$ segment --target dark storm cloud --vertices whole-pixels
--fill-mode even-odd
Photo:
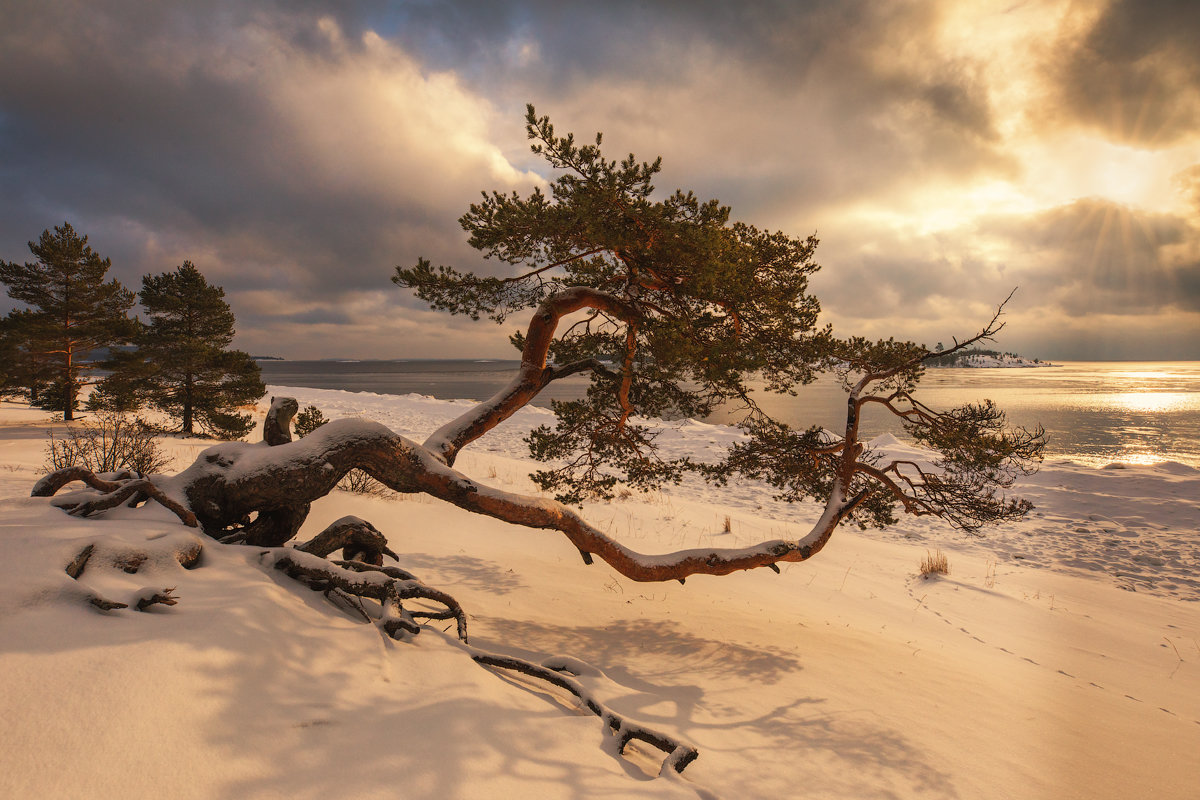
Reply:
[[[1060,108],[1069,118],[1099,128],[1118,141],[1153,147],[1168,146],[1200,129],[1200,4],[1193,0],[1115,0],[1107,5],[1083,37],[1065,47],[1062,57],[1052,63],[1051,74],[1059,86]]]
[[[411,262],[428,247],[444,257],[464,257],[468,252],[454,221],[482,186],[529,184],[509,168],[487,140],[488,104],[463,90],[451,76],[431,75],[397,48],[360,33],[372,5],[286,4],[284,11],[269,4],[213,3],[185,5],[33,3],[13,10],[0,30],[0,173],[7,191],[0,195],[0,258],[27,259],[24,242],[65,218],[90,235],[93,246],[114,260],[114,275],[136,288],[142,274],[167,270],[189,257],[234,300],[243,333],[268,329],[278,316],[319,303],[347,303],[356,291],[377,290],[393,304],[419,305],[386,281],[394,264]],[[240,302],[239,292],[274,292]]]
[[[751,3],[254,3],[210,1],[182,4],[36,2],[10,7],[0,31],[0,170],[7,190],[0,199],[0,257],[25,258],[23,243],[68,218],[115,260],[114,272],[128,284],[190,258],[237,300],[242,331],[264,330],[287,313],[311,313],[313,304],[350,302],[354,292],[375,291],[385,298],[381,308],[418,305],[385,283],[392,266],[426,253],[436,260],[477,265],[454,221],[480,189],[514,187],[519,176],[495,166],[500,153],[521,168],[533,166],[518,115],[528,99],[554,115],[562,129],[604,129],[620,147],[668,156],[664,188],[682,184],[731,201],[740,217],[790,227],[809,210],[900,182],[908,169],[947,174],[1000,164],[987,94],[972,63],[955,58],[901,56],[936,22],[936,6],[873,2]],[[464,124],[472,141],[455,140]]]
[[[1132,324],[1126,339],[1110,336],[1105,352],[1109,357],[1150,358],[1168,338],[1175,340],[1173,357],[1194,357],[1195,312],[1200,311],[1200,230],[1189,217],[1141,211],[1109,201],[1087,198],[1029,216],[1008,215],[985,218],[969,228],[924,236],[874,231],[858,250],[834,253],[837,266],[814,279],[814,289],[827,308],[837,313],[843,330],[877,335],[889,333],[931,342],[954,335],[966,335],[1015,287],[1020,287],[1008,309],[1012,324],[1007,334],[1032,353],[1059,358],[1087,357],[1088,320],[1124,318]],[[909,318],[901,325],[878,312],[882,308]]]
[[[838,88],[844,95],[890,102],[919,101],[929,112],[978,133],[987,134],[991,123],[984,98],[950,64],[940,65],[934,74],[922,74],[895,58],[886,64],[879,55],[927,39],[939,16],[937,3],[903,4],[882,0],[786,0],[740,3],[706,0],[643,2],[639,0],[612,0],[602,3],[566,3],[549,0],[500,3],[483,1],[403,4],[400,11],[376,21],[406,46],[445,66],[476,62],[490,65],[487,70],[477,70],[477,80],[502,85],[514,66],[526,70],[526,79],[538,72],[544,87],[559,93],[593,82],[597,78],[635,78],[663,93],[675,83],[691,80],[696,67],[689,54],[705,55],[710,72],[745,72],[788,94],[817,76],[828,78],[830,64],[846,70]],[[519,49],[522,43],[536,44],[539,59],[521,62]]]
[[[27,187],[32,202],[91,217],[129,218],[157,228],[198,228],[223,237],[255,233],[276,243],[281,262],[300,252],[321,267],[339,266],[336,275],[315,282],[322,288],[357,288],[370,280],[368,269],[378,269],[378,232],[399,216],[409,225],[428,223],[430,214],[418,195],[380,198],[368,180],[345,191],[316,174],[298,144],[294,123],[267,102],[273,89],[271,67],[255,60],[288,54],[246,50],[222,37],[236,36],[238,31],[206,25],[187,39],[180,19],[151,13],[151,21],[134,14],[118,19],[77,8],[56,14],[54,29],[35,27],[35,34],[5,35],[0,85],[7,120],[0,146],[13,186]],[[266,277],[241,275],[242,279],[264,281]],[[323,55],[315,44],[305,51]]]
[[[1189,220],[1175,215],[1143,212],[1108,201],[1091,199],[1079,201],[1026,219],[997,220],[986,226],[989,232],[1006,238],[1028,263],[1016,271],[1043,300],[1044,305],[1055,306],[1073,317],[1101,313],[1136,314],[1155,313],[1167,309],[1200,310],[1200,297],[1188,272],[1195,269],[1186,259],[1200,244],[1200,233]]]

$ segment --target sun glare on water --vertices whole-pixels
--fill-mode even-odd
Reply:
[[[1148,466],[1162,463],[1167,460],[1162,454],[1142,451],[1144,452],[1136,452],[1122,453],[1118,459],[1118,463],[1137,466]]]
[[[1185,409],[1188,405],[1189,395],[1178,392],[1150,391],[1127,392],[1106,396],[1105,400],[1110,402],[1114,406],[1130,412],[1150,413],[1166,412]]]

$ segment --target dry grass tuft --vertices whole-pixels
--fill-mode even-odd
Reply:
[[[922,577],[927,579],[932,576],[949,574],[949,566],[947,556],[939,549],[932,553],[926,550],[926,554],[919,564],[919,570]]]

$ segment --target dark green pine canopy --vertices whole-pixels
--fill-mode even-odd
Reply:
[[[92,350],[125,342],[134,331],[134,323],[127,315],[133,304],[133,294],[114,280],[103,280],[112,262],[98,255],[87,243],[87,236],[79,236],[68,222],[45,231],[37,242],[27,243],[37,263],[0,262],[0,282],[4,283],[10,297],[27,305],[31,314],[10,315],[10,324],[17,330],[13,333],[22,343],[22,353],[28,361],[26,373],[36,380],[48,378],[53,382],[47,393],[66,420],[72,420],[80,385],[80,376],[91,368],[79,359]]]
[[[662,162],[640,163],[631,155],[620,163],[602,157],[598,133],[594,145],[577,145],[572,135],[557,137],[550,122],[529,107],[526,120],[533,148],[561,173],[545,193],[537,188],[529,195],[487,193],[459,220],[474,248],[515,268],[512,277],[486,277],[421,260],[413,268],[398,268],[392,281],[411,288],[434,308],[502,322],[511,315],[569,296],[571,317],[542,341],[530,342],[528,333],[511,337],[531,369],[546,370],[552,363],[563,375],[589,368],[593,379],[585,401],[553,403],[559,420],[556,430],[539,429],[530,438],[536,457],[568,459],[570,467],[539,473],[538,480],[567,500],[610,492],[618,472],[637,486],[677,477],[680,465],[655,458],[648,430],[630,423],[631,416],[679,415],[701,417],[732,401],[754,408],[748,381],[760,377],[776,392],[810,381],[826,350],[827,331],[815,329],[820,304],[807,291],[808,277],[819,268],[813,260],[816,237],[799,239],[730,220],[730,208],[682,190],[656,200],[652,181]]]
[[[537,428],[528,439],[533,456],[556,466],[533,474],[536,481],[566,503],[611,496],[619,480],[645,491],[694,470],[719,483],[739,474],[769,482],[784,500],[824,500],[823,518],[795,551],[807,559],[842,519],[883,526],[895,521],[893,510],[938,515],[965,530],[1023,515],[1030,506],[1003,493],[1020,476],[1034,470],[1045,445],[1044,431],[1007,430],[1004,414],[990,401],[942,412],[925,406],[913,397],[927,360],[940,355],[912,342],[834,337],[828,327],[817,327],[819,304],[807,291],[817,242],[730,221],[730,209],[681,190],[655,200],[652,181],[662,163],[606,160],[596,144],[578,145],[529,108],[525,121],[532,148],[560,173],[546,192],[485,194],[460,220],[472,246],[516,273],[505,277],[481,276],[420,260],[413,268],[398,268],[392,281],[412,289],[435,308],[501,322],[516,312],[531,312],[528,330],[511,338],[523,354],[520,375],[506,390],[435,432],[425,444],[449,465],[459,450],[513,413],[554,379],[587,370],[592,376],[586,399],[553,403],[557,426]],[[659,457],[653,429],[632,423],[633,417],[706,416],[719,407],[743,410],[744,438],[716,465]],[[769,417],[757,404],[752,389],[791,394],[822,371],[839,377],[848,396],[845,431],[801,430]],[[927,464],[875,452],[858,438],[862,412],[870,406],[892,414],[933,457]],[[940,354],[951,354],[999,332],[1002,306],[978,334]]]
[[[139,298],[149,320],[138,337],[137,359],[141,373],[135,376],[152,405],[180,419],[180,430],[192,434],[196,425],[205,432],[225,438],[242,437],[252,426],[251,415],[238,412],[236,407],[254,402],[265,393],[259,368],[247,353],[227,349],[233,340],[235,319],[221,287],[210,284],[189,260],[174,271],[145,276]],[[118,379],[130,373],[118,370],[115,374]]]

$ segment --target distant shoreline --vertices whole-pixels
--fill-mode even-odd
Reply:
[[[1029,359],[1014,353],[977,349],[964,351],[937,357],[926,362],[926,366],[938,368],[1027,368],[1054,367],[1059,365],[1037,359]]]
[[[515,369],[520,359],[480,358],[364,358],[334,357],[314,359],[291,359],[275,356],[250,356],[255,362],[284,362],[292,364],[402,364],[406,363],[421,364],[484,364],[511,365]],[[995,357],[973,353],[968,353],[944,363],[930,362],[925,366],[940,368],[1029,368],[1062,366],[1060,364],[1008,354],[1001,354]]]

